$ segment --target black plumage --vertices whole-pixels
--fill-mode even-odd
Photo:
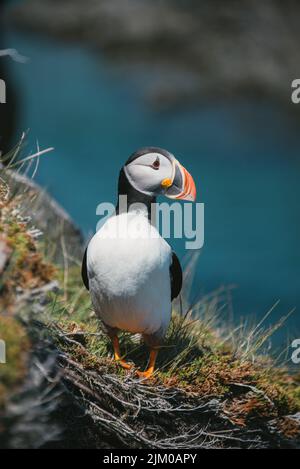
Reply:
[[[171,299],[173,302],[173,299],[177,298],[181,291],[183,279],[182,270],[180,262],[177,256],[173,251],[172,253],[172,262],[170,268],[171,291]]]
[[[86,247],[84,254],[82,263],[81,274],[83,282],[87,290],[89,290],[89,280],[87,270],[87,249]]]

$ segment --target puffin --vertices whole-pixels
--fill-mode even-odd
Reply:
[[[118,199],[115,211],[104,223],[90,241],[85,251],[82,264],[82,279],[85,286],[89,291],[93,308],[112,344],[114,352],[114,359],[124,368],[128,370],[134,365],[127,363],[121,353],[118,336],[121,330],[134,334],[140,334],[151,351],[146,371],[135,370],[139,377],[147,380],[153,373],[158,352],[163,343],[171,318],[172,302],[180,293],[182,286],[182,270],[179,259],[171,247],[158,231],[151,215],[158,196],[163,195],[174,200],[196,201],[196,189],[194,179],[171,152],[158,147],[147,147],[138,150],[131,155],[120,170],[118,184]]]

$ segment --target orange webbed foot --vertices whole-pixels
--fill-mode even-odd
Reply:
[[[146,371],[137,371],[137,375],[142,379],[149,379],[153,374],[155,366],[155,364],[158,352],[157,349],[151,349],[150,354],[149,366],[148,367]]]
[[[115,359],[117,363],[118,364],[123,368],[127,370],[129,370],[133,368],[133,365],[130,364],[123,360],[119,358],[115,358]]]
[[[112,342],[114,350],[114,358],[117,363],[123,368],[127,370],[128,370],[132,369],[132,365],[128,363],[124,360],[121,357],[120,349],[119,344],[119,340],[117,336],[115,334],[112,338]]]
[[[144,379],[149,379],[153,374],[153,370],[151,370],[141,371],[137,370],[136,373],[139,378]]]

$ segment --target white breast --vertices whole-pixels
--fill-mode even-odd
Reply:
[[[142,213],[131,212],[110,218],[96,234],[89,244],[87,256],[87,264],[92,302],[96,312],[105,324],[135,333],[153,334],[158,331],[165,332],[169,324],[171,312],[171,294],[169,269],[172,255],[171,248]]]

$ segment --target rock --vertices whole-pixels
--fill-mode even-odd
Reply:
[[[29,290],[16,292],[16,299],[15,310],[18,311],[23,310],[23,319],[25,315],[24,311],[30,309],[30,314],[36,315],[45,311],[45,307],[49,302],[49,293],[57,294],[60,290],[59,285],[57,281],[52,281],[42,286]]]
[[[36,344],[28,365],[29,367],[26,379],[16,394],[13,395],[1,417],[4,432],[0,430],[0,447],[13,449],[24,448],[34,449],[43,447],[60,439],[63,427],[57,423],[57,418],[55,415],[61,405],[62,397],[62,391],[56,365],[56,357],[52,350],[48,350],[49,345],[42,340]]]
[[[8,180],[11,192],[24,193],[24,197],[22,197],[22,206],[20,211],[26,216],[30,215],[31,220],[30,224],[35,226],[33,227],[38,230],[33,232],[34,235],[38,235],[39,231],[45,234],[43,238],[52,260],[56,263],[64,264],[65,260],[63,256],[67,256],[69,265],[82,258],[83,250],[83,238],[79,229],[62,207],[31,179],[18,173],[11,171],[6,171],[6,176]]]

